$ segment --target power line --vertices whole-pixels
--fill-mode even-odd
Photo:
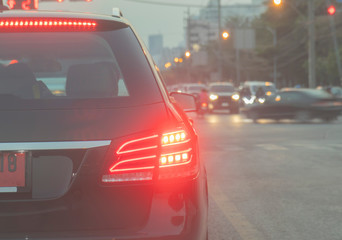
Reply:
[[[161,5],[175,7],[183,7],[190,8],[188,7],[195,8],[204,8],[208,7],[204,5],[188,4],[182,4],[161,2],[157,2],[145,0],[124,0],[127,1],[133,2],[137,3],[146,4]]]
[[[179,4],[175,3],[159,2],[152,1],[146,0],[124,0],[126,1],[144,4],[160,5],[167,6],[176,7],[195,8],[217,8],[217,6],[213,5],[208,5],[190,4]],[[223,5],[222,8],[247,8],[264,7],[264,5],[248,4],[236,4],[234,5]]]

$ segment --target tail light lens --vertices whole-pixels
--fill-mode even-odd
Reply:
[[[110,164],[102,178],[103,183],[127,182],[146,181],[152,180],[154,175],[160,179],[167,179],[192,176],[197,174],[198,170],[197,163],[195,160],[193,142],[189,134],[183,130],[178,130],[176,131],[172,131],[161,134],[157,134],[131,140],[125,142],[118,147],[116,151],[109,151],[109,156],[108,156]]]
[[[5,19],[7,18],[2,18],[0,22],[0,30],[3,31],[5,30],[16,31],[14,30],[21,31],[27,30],[32,31],[49,31],[53,30],[54,31],[77,30],[86,31],[95,30],[97,26],[97,22],[92,20],[86,19],[80,19],[58,18],[17,18],[15,19],[11,18]]]

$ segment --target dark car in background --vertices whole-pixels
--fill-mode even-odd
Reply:
[[[240,88],[239,95],[240,93],[240,105],[243,106],[248,106],[254,104],[264,103],[266,97],[271,95],[277,92],[277,90],[274,84],[270,82],[252,81],[246,81]]]
[[[246,109],[244,112],[246,116],[255,122],[259,119],[272,119],[276,120],[285,119],[294,119],[303,122],[318,118],[327,121],[331,121],[337,118],[337,116],[341,113],[342,107],[342,103],[338,101],[325,91],[313,89],[285,89],[278,92],[277,94],[267,97],[264,104],[254,105]]]
[[[208,199],[206,173],[203,163],[199,157],[197,136],[190,121],[175,100],[180,99],[184,102],[194,102],[193,97],[179,93],[169,97],[152,59],[128,22],[120,16],[104,16],[80,13],[4,11],[0,13],[0,85],[0,133],[0,239],[154,239],[207,240],[207,215]]]
[[[209,110],[212,111],[222,109],[229,109],[230,113],[234,114],[239,113],[239,95],[235,90],[233,84],[226,82],[220,82],[216,83],[213,83],[209,84]]]

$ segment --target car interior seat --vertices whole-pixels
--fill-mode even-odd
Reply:
[[[9,65],[6,67],[2,67],[0,71],[0,94],[8,94],[16,96],[22,98],[40,98],[39,88],[34,87],[38,85],[34,74],[28,66],[27,64],[23,63],[15,63]]]

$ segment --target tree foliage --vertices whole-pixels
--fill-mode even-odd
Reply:
[[[277,56],[278,69],[282,86],[293,86],[299,84],[303,86],[307,86],[308,78],[308,37],[307,0],[303,1],[293,0],[286,0],[281,7],[277,7],[270,3],[267,10],[260,18],[254,20],[253,25],[276,30],[278,41],[276,48],[272,47],[269,37],[265,34],[265,30],[258,31],[257,39],[258,45],[256,52],[259,56],[267,61],[270,66],[273,62],[273,57]],[[327,0],[315,0],[315,7],[316,46],[316,71],[317,85],[335,85],[339,84],[339,79],[332,36],[332,29],[330,25],[330,16],[326,13],[327,5]],[[338,13],[334,16],[336,23],[340,23],[342,19],[342,15]],[[341,32],[342,24],[336,24],[336,33]],[[337,34],[338,40],[341,44],[342,34]]]

